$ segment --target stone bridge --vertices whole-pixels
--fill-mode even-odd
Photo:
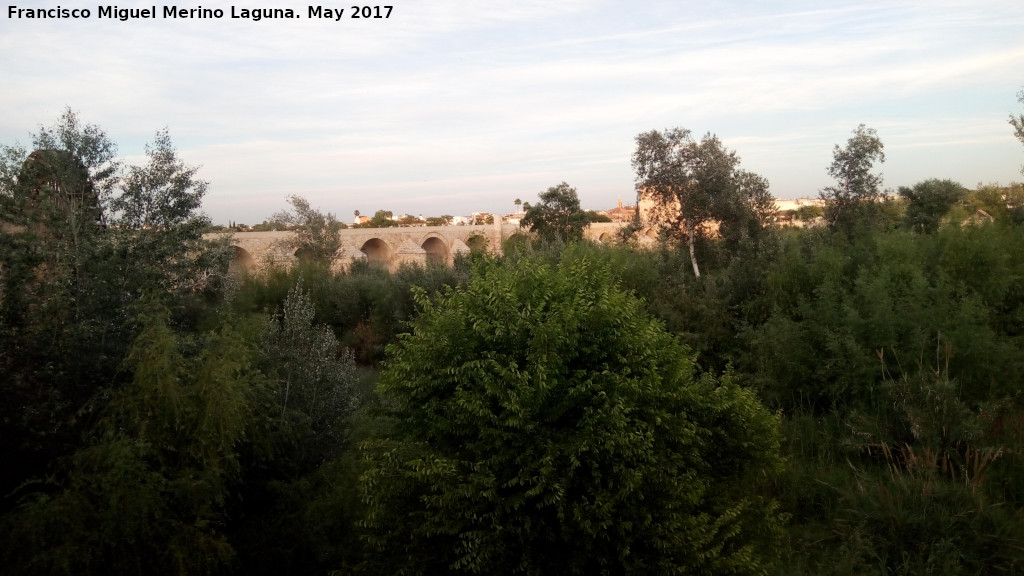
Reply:
[[[351,228],[340,230],[341,249],[336,253],[333,268],[340,269],[361,260],[379,264],[393,271],[404,264],[451,263],[457,255],[472,251],[485,251],[500,254],[502,241],[521,230],[516,224],[487,225],[377,228]],[[303,257],[301,252],[288,247],[288,240],[294,233],[286,231],[267,232],[240,232],[231,234],[233,251],[232,269],[257,270],[267,264],[289,266]],[[595,242],[612,242],[623,223],[593,223],[585,229],[585,237]],[[226,233],[210,233],[207,238],[224,237]]]

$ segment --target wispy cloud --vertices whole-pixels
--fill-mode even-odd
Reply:
[[[635,133],[677,125],[716,132],[742,155],[746,166],[766,174],[779,194],[809,194],[828,183],[824,173],[834,144],[842,142],[859,122],[877,127],[891,151],[886,178],[930,177],[931,171],[955,167],[953,177],[968,181],[1014,178],[1021,161],[1004,121],[1022,84],[1024,7],[1018,0],[907,2],[809,2],[704,4],[655,1],[632,7],[604,0],[472,2],[425,0],[397,3],[390,20],[296,21],[4,21],[0,47],[5,55],[0,74],[9,89],[0,91],[0,105],[17,113],[0,116],[0,142],[27,141],[27,134],[69,104],[120,142],[125,153],[138,154],[155,129],[168,125],[186,160],[200,165],[213,186],[207,207],[216,219],[258,220],[283,206],[285,194],[304,193],[340,214],[377,209],[452,213],[499,209],[516,196],[525,199],[564,179],[577,186],[589,207],[602,207],[633,191],[629,159]],[[952,154],[975,162],[951,161]]]

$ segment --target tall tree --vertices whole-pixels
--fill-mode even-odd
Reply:
[[[540,202],[529,206],[521,222],[539,235],[542,241],[567,243],[582,239],[584,228],[590,223],[587,214],[582,210],[576,189],[563,182],[539,194]]]
[[[734,178],[736,199],[721,208],[719,218],[719,233],[734,249],[745,240],[760,240],[765,230],[770,228],[776,216],[777,207],[767,179],[755,173],[740,169],[734,172]]]
[[[4,147],[0,176],[0,350],[0,373],[5,374],[0,389],[0,447],[6,466],[0,480],[5,495],[28,478],[41,475],[80,443],[86,419],[80,417],[84,409],[94,413],[131,376],[119,367],[129,345],[138,334],[135,307],[148,294],[178,314],[200,289],[210,286],[224,252],[201,240],[207,220],[197,212],[206,184],[194,180],[194,170],[178,162],[165,131],[157,135],[156,142],[147,148],[148,165],[125,170],[114,158],[115,147],[99,127],[84,124],[69,110],[51,128],[42,128],[32,141],[37,151],[26,158],[22,148]]]
[[[293,444],[287,448],[291,459],[308,467],[320,464],[344,446],[344,425],[353,405],[353,383],[355,379],[355,365],[351,352],[344,351],[331,329],[327,326],[314,324],[315,310],[309,292],[304,291],[301,276],[296,286],[290,289],[279,314],[273,319],[263,343],[263,366],[265,372],[274,378],[282,433],[290,438]]]
[[[72,449],[82,432],[76,413],[99,388],[110,381],[120,359],[119,345],[127,344],[111,335],[111,327],[118,322],[121,297],[109,288],[109,240],[103,226],[103,199],[110,194],[117,180],[116,146],[99,127],[82,123],[74,112],[67,109],[52,127],[42,127],[32,138],[33,153],[19,146],[3,146],[0,167],[0,375],[0,457],[6,464],[0,472],[0,490],[5,496],[28,477],[43,474],[52,461]],[[11,501],[5,498],[0,511]]]
[[[85,262],[91,258],[101,235],[99,225],[104,219],[103,202],[111,193],[118,178],[118,163],[114,161],[115,146],[101,129],[93,125],[83,125],[73,111],[67,109],[54,126],[41,128],[33,138],[34,151],[29,155],[21,146],[3,146],[0,167],[0,233],[6,237],[0,256],[4,259],[4,290],[8,303],[24,307],[18,296],[26,287],[13,284],[23,279],[16,271],[23,266],[36,267],[45,262],[46,273],[34,276],[52,284],[55,277],[64,275],[73,300],[76,291],[85,289],[82,283],[88,273]],[[42,292],[59,286],[36,286],[42,299],[48,299]]]
[[[123,277],[122,287],[140,294],[145,291],[163,294],[186,293],[204,287],[210,280],[210,273],[222,267],[226,258],[226,246],[203,239],[203,233],[210,224],[209,218],[199,211],[209,183],[197,177],[198,167],[185,164],[179,157],[167,130],[157,131],[153,142],[145,146],[147,162],[144,166],[129,166],[121,182],[120,191],[110,202],[112,227],[117,238],[116,245]]]
[[[656,130],[637,135],[632,162],[636,175],[638,204],[651,204],[647,217],[669,234],[685,236],[688,246],[692,268],[696,278],[701,276],[695,249],[696,239],[704,234],[706,225],[716,222],[729,230],[740,230],[742,222],[757,222],[763,226],[775,211],[765,178],[738,169],[740,160],[736,153],[727,149],[715,135],[708,133],[698,142],[693,139],[689,129],[675,128],[660,132]]]
[[[876,131],[861,124],[854,131],[846,146],[842,148],[838,145],[834,146],[833,161],[826,172],[837,181],[835,185],[823,188],[820,192],[821,199],[825,201],[825,218],[832,228],[849,228],[862,219],[871,217],[881,196],[882,176],[872,172],[875,162],[885,162],[884,146]]]
[[[1015,115],[1011,114],[1009,120],[1009,122],[1014,129],[1015,136],[1024,144],[1024,114]],[[1024,89],[1017,93],[1017,100],[1022,104],[1024,104]],[[1021,167],[1022,174],[1024,174],[1024,166]]]

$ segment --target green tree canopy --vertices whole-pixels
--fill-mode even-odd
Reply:
[[[121,179],[118,192],[111,200],[109,218],[116,237],[115,246],[123,275],[133,277],[126,281],[128,285],[140,287],[140,291],[157,290],[163,293],[186,292],[203,286],[209,279],[208,271],[222,268],[226,262],[226,247],[203,239],[203,234],[210,224],[209,218],[200,211],[209,183],[197,177],[198,167],[185,164],[178,156],[167,130],[157,131],[153,142],[145,147],[147,162],[144,166],[129,166]]]
[[[820,192],[820,196],[825,202],[825,218],[832,228],[850,228],[863,219],[872,217],[881,194],[882,176],[872,172],[875,162],[885,162],[884,146],[876,131],[862,124],[855,129],[845,148],[834,145],[833,161],[826,172],[835,179],[837,184],[823,188]]]
[[[703,233],[705,224],[717,222],[725,235],[742,236],[747,231],[765,226],[774,214],[774,202],[768,190],[768,181],[762,177],[739,169],[740,160],[736,153],[727,149],[715,135],[708,133],[698,142],[693,139],[689,129],[675,128],[660,132],[656,130],[639,134],[636,138],[636,149],[632,157],[639,203],[645,200],[652,202],[648,217],[670,235],[683,235],[687,239],[694,276],[701,277],[695,247],[696,239]]]
[[[589,224],[589,217],[581,208],[577,190],[563,182],[539,194],[540,201],[533,205],[527,205],[525,215],[520,223],[538,234],[542,241],[567,243],[582,239],[584,228]]]
[[[370,228],[380,228],[395,227],[399,224],[393,219],[393,214],[391,211],[381,210],[377,210],[368,222],[362,224],[359,226]]]
[[[199,303],[199,294],[216,285],[221,258],[227,254],[201,236],[209,221],[197,211],[207,184],[195,178],[196,170],[179,161],[166,131],[158,132],[154,143],[146,147],[147,164],[125,168],[114,158],[115,146],[99,127],[83,124],[70,109],[54,125],[33,136],[33,155],[16,146],[0,146],[0,369],[4,384],[0,389],[0,455],[8,465],[0,476],[4,495],[29,478],[43,475],[80,443],[84,428],[93,419],[80,417],[85,409],[95,413],[130,376],[120,367],[129,345],[138,334],[139,324],[134,320],[136,307],[148,295],[172,311],[174,322],[183,322],[185,311]]]
[[[1024,143],[1024,114],[1016,114],[1018,115],[1010,114],[1009,122],[1013,128],[1016,138],[1020,140],[1023,145]],[[1017,100],[1022,104],[1024,104],[1024,89],[1017,93]],[[1024,166],[1022,166],[1022,174],[1024,174]]]
[[[344,426],[353,406],[352,390],[355,366],[352,353],[343,349],[329,326],[314,324],[315,309],[309,293],[304,290],[301,276],[296,286],[290,289],[280,311],[271,322],[263,343],[261,366],[274,381],[280,419],[279,434],[292,441],[288,448],[289,458],[307,466],[320,464],[344,447],[345,433]]]
[[[455,218],[451,215],[444,215],[436,217],[426,217],[426,224],[429,226],[447,226],[451,224]]]
[[[262,376],[254,370],[252,342],[234,326],[227,326],[188,347],[202,352],[186,358],[176,336],[168,325],[168,311],[154,298],[139,319],[142,328],[125,355],[122,368],[131,380],[105,392],[109,399],[90,420],[94,420],[83,443],[70,458],[55,462],[53,473],[44,484],[39,482],[20,487],[24,493],[14,513],[0,521],[0,557],[14,574],[223,574],[235,554],[221,530],[230,485],[238,473],[238,446],[244,441],[251,415],[253,390],[259,390]]]
[[[897,193],[908,201],[904,217],[907,226],[917,232],[930,233],[937,231],[941,220],[954,205],[965,198],[968,191],[957,182],[950,180],[929,179],[915,184],[912,188],[900,186]]]
[[[133,294],[117,294],[110,286],[123,287],[116,279],[108,232],[98,225],[104,213],[101,203],[117,182],[116,146],[99,127],[84,124],[68,109],[52,127],[42,127],[32,138],[33,153],[18,145],[0,146],[0,375],[0,456],[6,464],[0,472],[0,488],[6,496],[28,477],[44,473],[54,458],[67,452],[81,434],[74,416],[101,383],[107,383],[120,358],[118,346],[127,343],[111,334],[119,316],[116,311],[129,304]]]
[[[695,377],[694,355],[647,315],[640,300],[616,287],[609,270],[583,259],[567,260],[557,267],[524,259],[504,265],[482,260],[468,285],[430,299],[421,291],[417,296],[422,312],[399,342],[390,348],[379,386],[395,426],[389,436],[366,444],[368,468],[364,476],[368,539],[381,552],[372,569],[387,573],[602,574],[760,573],[762,557],[781,523],[773,505],[750,490],[779,465],[777,419],[749,392],[727,378]]]
[[[283,211],[273,214],[272,219],[294,230],[295,235],[284,243],[299,257],[306,260],[323,264],[330,264],[342,244],[337,232],[345,226],[338,221],[333,213],[325,213],[313,208],[305,198],[297,195],[290,195],[286,198],[293,208],[289,211]]]

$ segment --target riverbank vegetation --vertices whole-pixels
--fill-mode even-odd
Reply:
[[[933,179],[902,188],[898,197],[858,199],[852,177],[835,185],[845,204],[821,227],[777,228],[760,220],[741,233],[602,245],[559,238],[515,236],[499,257],[471,253],[449,266],[405,267],[393,273],[361,262],[339,272],[315,258],[257,275],[228,275],[224,245],[202,242],[198,206],[206,186],[177,158],[166,133],[158,133],[146,168],[119,168],[103,133],[70,117],[40,134],[36,149],[66,150],[25,163],[26,153],[4,149],[0,260],[1,475],[0,564],[10,574],[832,574],[1012,574],[1024,571],[1024,185],[965,187]],[[874,133],[861,128],[838,160]]]

